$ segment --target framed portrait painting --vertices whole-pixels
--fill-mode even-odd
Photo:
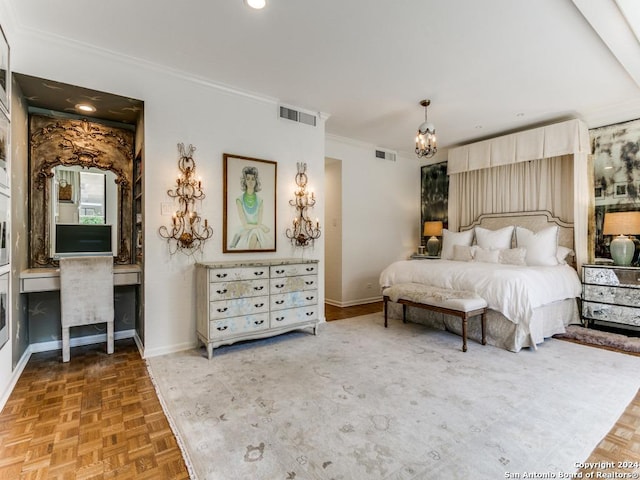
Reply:
[[[0,103],[8,113],[10,109],[9,104],[9,85],[10,81],[9,70],[9,45],[2,29],[0,27]]]
[[[276,251],[276,196],[277,162],[224,153],[223,161],[223,253],[262,252],[271,252]]]

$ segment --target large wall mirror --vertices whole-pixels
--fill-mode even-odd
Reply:
[[[70,230],[74,236],[87,235],[87,242],[97,242],[107,227],[115,263],[122,264],[132,263],[131,245],[132,235],[132,206],[131,183],[133,164],[134,134],[132,130],[81,120],[32,115],[30,119],[30,264],[31,268],[56,266],[56,252],[60,250],[60,242],[56,243],[56,233],[61,225],[77,225]]]

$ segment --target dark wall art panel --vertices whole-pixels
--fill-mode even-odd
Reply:
[[[443,222],[444,228],[447,228],[448,222],[448,195],[449,179],[447,173],[447,162],[442,162],[437,164],[421,166],[421,218],[420,231],[422,235],[422,227],[426,221],[435,221],[439,220]]]

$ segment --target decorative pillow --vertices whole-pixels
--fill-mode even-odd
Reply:
[[[451,260],[453,257],[453,249],[454,245],[472,246],[471,245],[473,238],[474,231],[470,230],[461,232],[451,232],[447,229],[443,229],[442,241],[441,258],[447,260]]]
[[[499,263],[499,257],[500,251],[496,249],[487,249],[489,248],[476,247],[474,257],[474,261],[478,262],[491,263]]]
[[[567,257],[570,256],[574,256],[575,252],[567,247],[561,246],[559,244],[557,252],[557,259],[559,264],[563,265],[567,263]]]
[[[526,250],[523,248],[514,248],[512,249],[503,249],[499,251],[499,262],[503,264],[518,265],[527,265],[525,260],[526,256]]]
[[[476,243],[480,248],[505,249],[510,249],[512,246],[512,239],[514,226],[509,226],[496,230],[491,230],[481,227],[475,227]]]
[[[517,246],[526,249],[526,264],[530,266],[547,266],[558,265],[557,253],[558,247],[557,243],[558,233],[558,226],[550,226],[535,233],[523,227],[516,227],[516,234]]]
[[[458,261],[463,261],[467,262],[473,260],[474,249],[475,247],[468,246],[464,245],[453,245],[453,260]]]

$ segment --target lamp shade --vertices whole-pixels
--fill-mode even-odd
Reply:
[[[603,229],[603,235],[635,235],[640,234],[640,211],[634,211],[632,212],[614,212],[605,214]]]
[[[429,221],[424,223],[423,236],[441,236],[443,229],[443,221]]]

